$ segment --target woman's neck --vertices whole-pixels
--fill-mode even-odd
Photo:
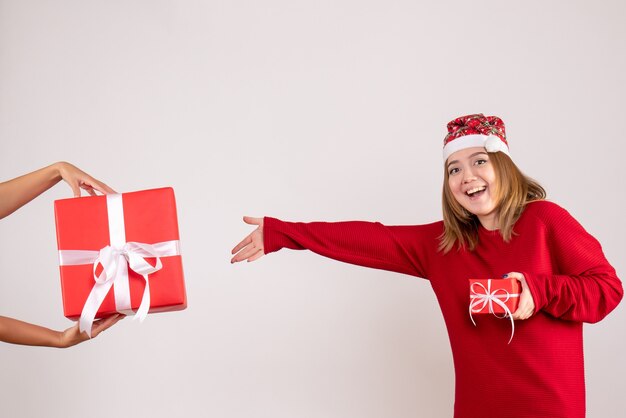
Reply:
[[[494,210],[494,213],[491,213],[487,215],[479,216],[478,215],[478,219],[481,224],[486,230],[493,231],[498,229],[498,219],[497,214]]]

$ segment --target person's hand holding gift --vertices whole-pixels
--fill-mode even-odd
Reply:
[[[82,188],[90,195],[96,195],[96,191],[103,194],[116,193],[113,189],[68,162],[58,162],[49,166],[5,182],[0,183],[0,219],[6,217],[32,200],[62,180],[68,183],[75,197],[80,197]],[[63,331],[57,331],[11,318],[0,316],[0,341],[15,344],[66,348],[80,343],[90,339],[86,332],[79,332],[77,324]],[[92,338],[106,330],[125,317],[123,314],[115,314],[94,322],[91,332]]]

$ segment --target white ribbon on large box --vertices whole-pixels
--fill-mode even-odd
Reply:
[[[109,194],[106,195],[110,244],[97,251],[83,250],[59,250],[59,261],[61,266],[93,264],[93,275],[95,283],[86,301],[80,316],[79,325],[80,332],[84,331],[91,337],[92,325],[99,308],[112,286],[114,292],[116,311],[129,315],[135,314],[135,319],[144,320],[148,313],[150,306],[149,274],[156,272],[162,268],[161,257],[175,256],[180,255],[179,240],[174,240],[150,244],[137,242],[126,242],[123,205],[122,194]],[[142,276],[145,281],[145,288],[140,305],[136,313],[132,312],[128,270],[129,268]],[[147,262],[145,258],[155,258],[156,262],[154,266]],[[97,265],[102,265],[102,272],[96,276]]]

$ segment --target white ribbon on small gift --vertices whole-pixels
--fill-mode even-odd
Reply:
[[[470,296],[471,302],[469,308],[469,313],[472,323],[476,326],[473,316],[473,313],[478,313],[488,306],[489,313],[490,313],[499,318],[509,318],[512,326],[511,335],[508,343],[511,343],[514,333],[514,321],[512,317],[512,313],[506,304],[507,301],[515,297],[520,297],[519,293],[510,294],[506,289],[496,289],[491,292],[491,279],[488,279],[486,288],[481,282],[473,282],[470,287]],[[493,307],[494,303],[503,308],[504,314],[501,316],[495,313]],[[477,291],[474,287],[475,286],[482,288]]]
[[[151,244],[135,242],[126,242],[125,233],[123,203],[121,194],[106,194],[107,204],[110,245],[104,247],[98,251],[82,250],[59,250],[60,266],[93,264],[93,275],[95,283],[86,301],[80,316],[79,325],[80,332],[85,331],[91,338],[91,328],[98,310],[112,286],[113,287],[116,310],[121,313],[132,315],[128,270],[129,268],[142,276],[145,281],[145,288],[140,305],[135,315],[135,319],[144,320],[148,313],[150,306],[150,293],[148,276],[162,268],[161,257],[175,256],[180,255],[179,240],[174,240]],[[147,262],[145,258],[155,258],[156,262],[154,266]],[[97,265],[102,265],[102,272],[96,276]]]

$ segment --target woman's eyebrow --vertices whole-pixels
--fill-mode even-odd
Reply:
[[[479,152],[474,153],[469,156],[468,158],[472,158],[476,156],[481,154],[488,155],[487,153],[483,151],[479,151]],[[447,166],[448,167],[453,164],[460,162],[457,160],[453,160],[448,163]]]
[[[448,163],[446,167],[448,167],[453,164],[456,163],[460,162],[458,160],[454,160],[452,161],[451,161]]]

